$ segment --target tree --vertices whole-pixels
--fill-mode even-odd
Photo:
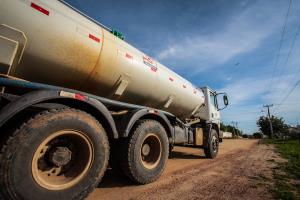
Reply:
[[[275,116],[273,116],[272,114],[271,119],[273,130],[273,132],[275,137],[281,137],[282,135],[286,135],[288,132],[289,126],[284,122],[283,118],[279,118]],[[263,134],[268,136],[271,137],[271,133],[269,121],[268,117],[264,116],[262,116],[258,119],[257,123],[257,127],[258,126],[260,130]]]
[[[253,132],[253,138],[260,139],[264,138],[263,137],[263,134],[259,132],[255,132],[254,134]]]

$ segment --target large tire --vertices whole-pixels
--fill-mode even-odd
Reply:
[[[124,173],[132,180],[136,183],[141,184],[145,184],[150,183],[158,179],[162,173],[165,167],[168,158],[169,150],[169,143],[167,135],[165,130],[163,126],[158,122],[154,120],[139,120],[136,126],[134,127],[128,140],[124,141],[121,147],[121,152],[120,161],[121,167]]]
[[[216,157],[218,153],[219,147],[219,142],[218,135],[215,129],[211,129],[211,132],[210,133],[207,147],[204,148],[204,152],[207,159],[208,158],[212,159]]]
[[[25,123],[10,136],[1,150],[0,159],[0,192],[8,199],[40,200],[67,199],[83,199],[96,187],[103,176],[108,164],[109,152],[109,144],[105,131],[99,122],[90,115],[84,112],[72,109],[63,109],[42,112]]]

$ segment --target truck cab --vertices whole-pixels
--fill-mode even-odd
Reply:
[[[203,105],[199,109],[198,115],[197,116],[200,121],[204,121],[204,122],[201,127],[206,127],[204,126],[210,127],[204,131],[203,132],[203,139],[202,143],[200,142],[203,146],[207,146],[209,143],[209,136],[211,132],[216,132],[218,137],[218,139],[217,137],[218,143],[223,141],[222,140],[223,136],[221,129],[220,131],[220,125],[221,119],[220,110],[222,110],[228,106],[228,98],[226,93],[219,93],[212,89],[206,86],[207,87],[202,87],[200,88],[204,95],[205,100]],[[197,141],[195,139],[194,144],[198,145],[197,144]],[[195,132],[194,135],[197,136],[197,132]]]
[[[220,121],[221,117],[220,114],[220,110],[222,110],[226,107],[228,106],[228,98],[226,93],[218,93],[210,88],[206,86],[207,87],[202,87],[201,89],[204,94],[205,100],[204,106],[201,107],[199,112],[199,116],[200,118],[205,120],[210,123],[215,124],[218,126],[219,129],[220,125]],[[223,102],[220,101],[223,100]]]

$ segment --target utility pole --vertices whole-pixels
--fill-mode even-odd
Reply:
[[[238,122],[231,121],[233,122],[231,122],[232,124],[234,129],[233,129],[235,137],[236,135],[237,137],[237,134],[235,130],[236,128],[237,130],[237,126]]]
[[[272,105],[274,104],[268,104],[270,105],[265,105],[262,107],[266,107],[268,112],[269,123],[270,127],[271,134],[271,138],[273,138],[273,129],[270,113],[270,107],[274,106]]]
[[[236,131],[240,131],[238,129],[238,122],[235,122],[235,128],[238,130]]]
[[[231,122],[233,126],[233,131],[234,133],[233,132],[234,136],[236,136],[234,126],[234,122],[233,121]]]

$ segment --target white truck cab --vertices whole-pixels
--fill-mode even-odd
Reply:
[[[201,107],[201,118],[206,120],[212,123],[218,124],[219,126],[220,122],[220,110],[223,110],[228,104],[228,98],[226,93],[218,93],[210,88],[206,86],[207,87],[202,87],[201,89],[203,92],[205,97],[205,101],[204,106]],[[223,95],[223,104],[225,104],[221,107],[219,104],[220,99],[219,96],[222,95]]]

